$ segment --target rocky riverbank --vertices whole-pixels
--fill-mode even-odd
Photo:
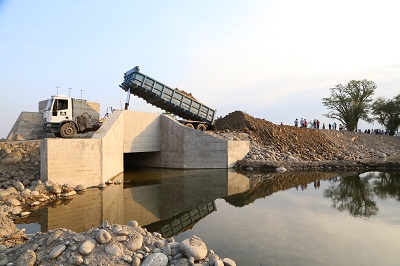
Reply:
[[[55,201],[73,196],[86,188],[80,184],[74,188],[66,184],[57,184],[50,182],[43,183],[40,179],[40,141],[19,141],[17,142],[0,142],[0,251],[0,266],[13,265],[125,265],[235,265],[234,261],[229,258],[221,258],[212,250],[208,250],[206,245],[199,237],[194,236],[179,243],[172,238],[165,239],[158,233],[151,233],[138,225],[136,221],[131,221],[126,225],[119,225],[109,224],[105,221],[101,227],[92,229],[82,233],[78,233],[65,229],[59,229],[37,234],[29,238],[24,231],[17,228],[13,221],[17,217],[24,217],[29,216],[30,210],[39,208],[50,201]],[[98,187],[105,188],[111,185],[122,185],[122,180],[116,180]]]

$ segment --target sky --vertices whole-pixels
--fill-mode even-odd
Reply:
[[[136,66],[140,67],[141,72],[171,87],[180,89],[190,93],[201,102],[217,111],[217,117],[223,117],[236,110],[243,111],[252,116],[276,123],[292,124],[296,118],[317,119],[326,124],[335,121],[322,116],[330,111],[322,105],[322,98],[330,96],[329,88],[355,80],[367,79],[375,82],[378,86],[373,98],[380,96],[391,98],[400,92],[400,37],[398,33],[400,1],[394,0],[302,0],[258,0],[240,1],[236,0],[170,1],[100,1],[0,0],[0,138],[6,137],[22,111],[38,112],[38,102],[59,93],[100,103],[102,117],[108,108],[123,109],[127,94],[119,86],[123,81],[124,73]],[[129,110],[158,113],[163,111],[132,95]],[[358,128],[363,129],[372,126],[361,121]]]

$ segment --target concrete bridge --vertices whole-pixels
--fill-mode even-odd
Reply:
[[[133,165],[163,168],[184,169],[220,169],[233,167],[236,161],[243,158],[249,152],[249,141],[226,141],[212,136],[206,133],[185,126],[168,116],[164,115],[126,110],[118,110],[113,112],[91,138],[64,139],[58,138],[44,138],[41,143],[41,177],[42,181],[50,180],[57,183],[67,183],[73,186],[80,184],[87,186],[96,186],[112,179],[124,171],[124,163]],[[42,121],[40,112],[23,112],[7,138],[28,139],[23,137],[34,132],[41,134]]]

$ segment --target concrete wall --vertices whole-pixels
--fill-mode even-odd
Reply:
[[[161,152],[155,153],[138,154],[132,157],[135,165],[170,168],[185,169],[208,168],[224,168],[233,167],[236,161],[243,158],[249,151],[249,141],[228,141],[217,138],[203,132],[184,126],[168,116],[160,115],[161,139]]]
[[[132,111],[124,111],[125,115],[124,124],[124,153],[139,152],[152,152],[161,151],[161,126],[160,124],[161,116],[157,114]]]
[[[101,142],[100,146],[101,160],[101,166],[102,182],[104,182],[123,172],[124,168],[123,163],[123,153],[124,131],[124,111],[116,111],[111,114],[103,124],[100,129],[97,130],[92,137],[92,139],[100,140]]]
[[[41,141],[41,177],[42,181],[50,180],[56,183],[67,183],[72,186],[75,186],[81,184],[88,186],[96,186],[103,182],[100,147],[101,147],[101,139],[72,139],[48,138]]]
[[[73,186],[80,184],[87,186],[96,186],[113,178],[117,175],[123,172],[123,128],[124,124],[122,111],[115,111],[107,120],[97,132],[93,135],[92,139],[73,139],[49,138],[42,141],[41,148],[41,179],[44,181],[50,180],[57,183],[67,183]]]
[[[37,112],[22,112],[19,116],[11,130],[6,139],[9,141],[28,140],[44,139],[47,135],[43,129],[43,113]]]

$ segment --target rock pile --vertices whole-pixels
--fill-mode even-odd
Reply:
[[[43,234],[37,234],[28,241],[22,245],[7,249],[0,245],[0,265],[113,265],[151,266],[182,265],[221,265],[232,266],[236,265],[230,258],[221,258],[211,250],[207,250],[206,244],[198,237],[194,236],[179,243],[172,238],[165,239],[158,233],[151,233],[139,226],[136,221],[131,221],[126,225],[117,225],[104,222],[101,227],[92,229],[83,233],[77,233],[64,229],[56,229]]]
[[[250,141],[250,151],[242,161],[238,162],[237,166],[246,167],[251,167],[263,165],[270,165],[276,167],[282,165],[292,168],[297,166],[301,166],[313,170],[315,165],[329,165],[329,167],[343,165],[347,167],[355,162],[359,168],[360,164],[367,163],[371,167],[371,161],[386,159],[394,161],[398,160],[400,148],[400,138],[391,136],[370,134],[359,132],[354,132],[305,128],[298,128],[293,126],[283,125],[277,125],[263,119],[255,118],[241,111],[235,111],[222,118],[216,120],[215,125],[215,131],[209,133],[220,138],[228,140],[246,140]]]
[[[0,188],[8,188],[12,186],[16,187],[16,189],[22,190],[21,184],[24,186],[28,186],[35,185],[40,176],[40,141],[20,141],[16,142],[0,142]]]

